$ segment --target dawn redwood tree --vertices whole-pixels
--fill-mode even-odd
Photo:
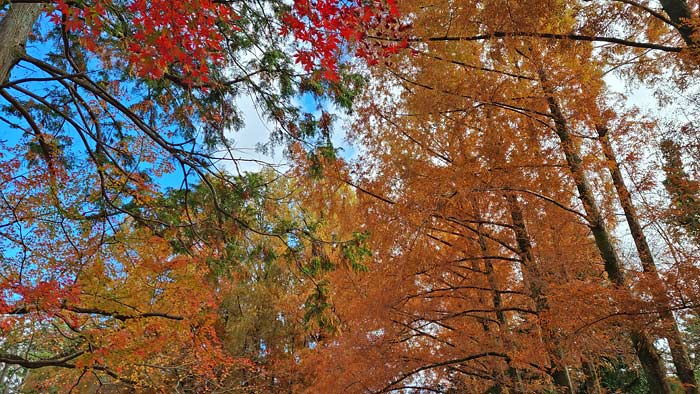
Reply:
[[[686,393],[698,393],[698,386],[688,353],[675,317],[674,317],[672,304],[665,287],[658,272],[657,264],[641,225],[638,213],[632,200],[631,195],[624,181],[618,160],[609,139],[608,132],[604,127],[599,127],[598,131],[603,152],[608,164],[612,181],[624,212],[643,270],[647,275],[651,287],[650,291],[659,305],[660,315],[663,321],[665,333],[677,373],[684,384]]]
[[[671,202],[669,211],[670,215],[669,221],[677,227],[682,228],[694,242],[700,244],[700,187],[698,187],[698,182],[693,180],[685,170],[682,155],[682,150],[680,144],[670,139],[664,139],[661,143],[660,147],[663,157],[663,168],[665,175],[664,186],[670,196]]]
[[[603,192],[623,184],[611,182],[595,129],[604,119],[605,90],[601,76],[605,66],[617,67],[616,54],[635,56],[645,48],[643,55],[661,61],[663,54],[683,52],[680,48],[602,36],[580,35],[576,29],[593,28],[596,23],[626,32],[625,27],[614,25],[609,14],[587,14],[588,5],[541,2],[512,3],[496,1],[476,5],[462,4],[458,10],[443,4],[404,3],[398,7],[402,14],[409,15],[411,25],[404,36],[393,37],[374,30],[367,38],[379,42],[408,42],[409,48],[374,69],[378,88],[364,99],[370,102],[362,112],[369,114],[358,123],[358,135],[370,154],[364,155],[362,165],[372,160],[363,182],[355,185],[367,196],[376,199],[379,206],[392,205],[385,218],[368,208],[373,236],[383,239],[388,223],[399,233],[412,229],[404,244],[397,236],[374,246],[388,255],[378,258],[379,276],[406,276],[414,266],[414,280],[390,286],[405,294],[420,289],[429,292],[438,287],[428,279],[416,277],[456,258],[442,258],[447,251],[464,247],[453,239],[462,235],[458,230],[441,228],[428,212],[439,211],[465,190],[475,191],[473,187],[456,187],[470,172],[490,180],[494,171],[485,176],[478,159],[486,156],[470,133],[506,137],[503,130],[515,127],[532,132],[504,150],[503,166],[520,167],[518,149],[536,159],[549,155],[563,159],[550,169],[542,161],[527,164],[560,177],[560,182],[540,190],[532,169],[522,178],[531,180],[519,192],[562,210],[580,222],[585,235],[576,240],[596,249],[599,257],[579,260],[594,273],[598,267],[591,261],[602,261],[608,282],[599,282],[592,293],[605,294],[612,303],[602,317],[587,316],[594,322],[609,320],[614,316],[634,315],[646,317],[612,323],[626,328],[653,392],[670,392],[664,366],[654,345],[654,338],[669,335],[676,370],[687,392],[696,392],[694,377],[687,371],[687,356],[671,311],[680,305],[693,306],[686,293],[667,302],[665,294],[652,297],[654,306],[645,306],[635,292],[649,292],[640,285],[646,275],[633,271],[634,262],[622,257],[610,230],[618,225],[610,213],[624,192]],[[394,367],[393,377],[375,376],[346,383],[387,391],[405,388],[430,376],[454,381],[454,375],[476,376],[477,372],[464,367],[474,359],[503,356],[506,352],[475,354],[461,348],[462,357],[412,352],[424,341],[436,341],[431,348],[448,349],[456,342],[440,345],[442,330],[467,333],[469,338],[478,338],[473,328],[445,324],[432,315],[413,311],[405,313],[417,327],[396,319],[395,323],[415,332],[415,342],[383,326],[373,326],[347,336],[347,348],[366,349],[368,339],[387,347],[384,354],[396,354],[419,364],[391,365],[388,357],[377,359]],[[572,374],[587,382],[603,352],[597,350],[579,352]],[[651,294],[676,292],[667,271],[660,278],[669,284],[655,287]],[[580,335],[582,330],[601,331],[600,326],[592,323],[576,328],[569,326],[571,336]],[[432,305],[435,300],[410,296],[417,304],[421,299],[429,312],[448,312]],[[659,32],[671,35],[675,32],[651,25],[648,37],[659,38]],[[482,114],[509,113],[493,126]],[[654,76],[652,67],[641,71],[642,63],[632,63],[643,78]],[[695,258],[682,263],[684,272],[695,272]],[[440,173],[453,166],[464,168],[450,177]],[[656,320],[661,313],[672,328],[658,327]],[[408,272],[390,273],[392,264],[407,268]],[[394,342],[406,345],[402,352],[388,348]],[[550,295],[555,311],[564,301]],[[534,236],[534,245],[547,249],[541,238]],[[460,294],[451,285],[444,298]],[[344,350],[343,344],[329,347],[329,353]],[[635,5],[630,2],[613,2],[623,8]],[[589,42],[608,44],[594,50]],[[494,379],[480,370],[482,380]],[[421,247],[432,251],[434,258],[422,251]],[[445,237],[425,233],[440,231]],[[629,349],[629,345],[619,342],[615,345]],[[398,92],[387,87],[399,85]],[[406,263],[415,259],[417,267]],[[547,223],[541,216],[534,221]],[[447,388],[432,386],[439,392]],[[565,193],[555,199],[551,194]],[[407,211],[398,213],[403,204]],[[550,288],[560,282],[552,280]]]
[[[537,137],[539,123],[491,108],[472,110],[471,100],[446,93],[465,81],[462,77],[446,80],[443,75],[460,75],[447,63],[420,56],[411,59],[413,71],[425,77],[414,80],[392,65],[377,68],[378,78],[386,78],[386,84],[367,94],[361,112],[367,121],[358,122],[356,133],[367,149],[356,169],[361,177],[358,189],[366,213],[361,218],[370,234],[369,247],[376,253],[367,278],[335,278],[333,295],[340,320],[346,323],[339,337],[319,347],[321,360],[308,359],[310,367],[322,363],[327,370],[342,357],[343,375],[320,375],[311,391],[324,392],[340,386],[349,391],[389,392],[394,390],[450,392],[444,381],[471,391],[501,390],[542,391],[552,388],[550,378],[555,375],[559,388],[565,388],[566,365],[577,365],[584,354],[615,354],[617,344],[609,326],[576,334],[575,342],[566,336],[577,329],[577,322],[597,319],[597,313],[611,312],[605,297],[614,297],[599,276],[602,267],[587,265],[596,258],[594,246],[587,238],[587,228],[580,225],[581,213],[558,202],[572,199],[571,185],[563,169],[566,165]],[[484,85],[475,85],[494,102],[507,77],[483,72],[478,75]],[[516,194],[528,208],[523,216],[513,214],[504,194]],[[402,85],[401,101],[383,100],[386,87],[397,83]],[[428,84],[438,81],[451,86],[432,90]],[[339,182],[348,182],[348,178],[338,175]],[[573,310],[578,319],[570,319]]]

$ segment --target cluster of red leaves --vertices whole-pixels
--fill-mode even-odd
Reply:
[[[4,314],[10,312],[17,306],[23,306],[42,311],[50,316],[59,311],[64,303],[69,303],[78,299],[79,295],[79,291],[78,287],[55,280],[40,281],[33,284],[20,284],[8,280],[0,284],[0,291],[3,295],[0,299],[0,313]]]
[[[291,11],[282,18],[284,25],[280,32],[284,35],[293,34],[297,40],[306,45],[295,53],[296,61],[308,72],[319,71],[324,79],[333,82],[339,81],[338,64],[343,50],[342,43],[354,44],[354,54],[372,64],[376,62],[377,57],[382,57],[394,52],[408,43],[404,40],[389,44],[370,44],[367,39],[367,32],[382,26],[388,27],[398,24],[399,11],[395,0],[374,0],[370,1],[358,0],[347,1],[331,0],[296,0]]]
[[[187,82],[207,82],[211,65],[223,63],[224,57],[222,45],[224,38],[217,24],[225,24],[234,28],[238,16],[228,5],[212,0],[194,0],[187,3],[167,0],[130,0],[117,19],[123,19],[125,15],[130,23],[131,32],[122,41],[124,56],[139,77],[160,79],[170,68],[176,68]],[[338,65],[344,43],[354,44],[354,54],[372,64],[379,58],[392,54],[407,44],[406,40],[398,40],[381,43],[365,40],[367,32],[383,27],[398,26],[399,11],[395,0],[353,0],[349,1],[329,0],[294,0],[291,11],[282,18],[284,25],[280,31],[285,35],[292,34],[301,43],[295,55],[296,61],[302,65],[307,72],[317,71],[319,76],[331,82],[339,81]],[[75,6],[70,0],[55,0],[50,19],[58,24],[62,24],[67,31],[79,34],[85,48],[94,52],[104,51],[100,44],[100,37],[104,35],[104,26],[114,19],[117,8],[111,0],[95,0],[87,5]]]
[[[190,82],[207,82],[211,64],[221,64],[224,59],[222,44],[224,37],[217,25],[219,22],[235,28],[235,21],[239,18],[230,7],[212,0],[196,0],[183,2],[166,0],[131,0],[126,6],[131,32],[122,42],[126,58],[137,75],[146,78],[161,78],[169,69],[174,68]],[[100,36],[104,35],[104,27],[114,16],[109,12],[117,12],[111,0],[95,0],[89,6],[76,7],[68,0],[56,0],[50,19],[56,23],[62,24],[66,30],[79,34],[85,48],[94,52],[100,51]]]
[[[136,29],[135,40],[129,46],[132,64],[141,61],[141,73],[159,78],[161,72],[171,64],[180,64],[185,75],[195,76],[205,82],[209,71],[208,62],[218,64],[224,60],[221,44],[224,38],[216,25],[217,21],[232,25],[237,18],[231,9],[220,3],[216,4],[211,0],[199,0],[184,2],[165,0],[139,0],[131,3],[129,10],[135,14],[133,21]]]

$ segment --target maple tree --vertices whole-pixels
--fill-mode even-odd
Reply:
[[[328,84],[295,69],[288,39],[279,35],[278,20],[288,7],[280,2],[236,4],[207,1],[174,5],[170,2],[6,2],[0,25],[0,77],[4,102],[2,122],[15,134],[2,146],[3,187],[2,220],[3,277],[0,283],[3,338],[0,362],[32,371],[24,378],[26,389],[69,391],[115,385],[115,390],[181,388],[190,391],[220,390],[233,375],[259,373],[249,350],[222,343],[220,308],[224,298],[246,282],[218,276],[209,259],[219,259],[219,266],[237,262],[216,255],[200,235],[194,213],[177,207],[157,210],[165,190],[160,183],[180,170],[183,194],[175,201],[190,205],[196,183],[207,189],[206,205],[219,233],[227,224],[271,239],[280,236],[255,227],[245,205],[227,203],[225,199],[254,193],[259,184],[243,189],[217,166],[224,161],[236,168],[241,162],[227,133],[242,125],[242,117],[233,100],[242,94],[251,94],[261,110],[276,125],[271,142],[298,141],[307,149],[327,145],[328,135],[317,135],[317,121],[292,101],[300,94],[327,95],[346,108],[354,95],[353,77],[339,70],[344,80]],[[193,244],[173,242],[183,236],[193,237]]]

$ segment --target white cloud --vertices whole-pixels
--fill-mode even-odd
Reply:
[[[238,160],[234,162],[228,161],[221,167],[234,174],[260,171],[264,166],[271,165],[282,171],[286,168],[287,162],[280,148],[276,148],[270,152],[264,153],[260,151],[259,146],[268,142],[275,125],[264,117],[251,96],[243,95],[236,99],[236,105],[244,119],[244,127],[238,131],[230,130],[227,135],[231,141],[234,157]]]

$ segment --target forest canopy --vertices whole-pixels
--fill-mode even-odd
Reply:
[[[0,6],[0,280],[0,390],[5,393],[581,393],[700,393],[700,108],[700,2],[693,0],[481,0],[477,1],[351,0],[170,1],[164,0],[8,0]],[[242,152],[243,128],[257,130],[260,143],[254,156]],[[243,101],[252,101],[257,117],[247,113]],[[285,157],[282,166],[273,159],[274,151]]]

